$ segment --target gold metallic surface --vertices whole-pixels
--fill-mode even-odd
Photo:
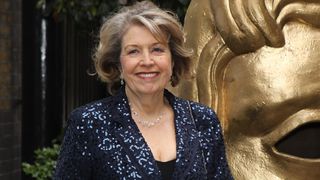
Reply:
[[[320,179],[320,159],[307,159],[278,152],[274,146],[281,139],[297,128],[308,123],[315,122],[320,123],[320,0],[229,0],[192,0],[188,10],[185,22],[186,40],[187,46],[194,49],[193,68],[197,77],[192,81],[185,82],[178,87],[178,94],[186,98],[202,102],[215,109],[223,125],[228,161],[235,179],[263,180],[276,179]]]

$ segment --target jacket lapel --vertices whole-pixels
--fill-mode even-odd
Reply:
[[[174,176],[173,174],[173,179],[188,179],[188,175],[190,178],[190,174],[198,171],[193,169],[201,169],[201,167],[204,167],[202,156],[198,156],[201,151],[200,147],[199,132],[196,127],[195,123],[193,122],[189,108],[188,101],[175,97],[171,93],[167,91],[166,93],[170,103],[173,108],[175,116],[176,135],[177,149],[177,157]]]
[[[131,113],[128,102],[127,98],[125,95],[124,91],[121,91],[116,97],[115,95],[115,100],[113,106],[114,121],[118,121],[120,125],[115,129],[115,134],[120,143],[123,147],[130,160],[137,169],[143,177],[149,177],[156,176],[160,177],[159,175],[159,171],[150,149],[144,139],[138,128],[131,117]]]

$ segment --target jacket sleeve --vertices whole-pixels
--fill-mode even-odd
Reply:
[[[86,127],[83,119],[81,119],[80,112],[74,111],[70,116],[65,134],[58,159],[55,171],[53,177],[54,180],[67,179],[90,179],[91,170],[90,165],[91,154],[90,150],[89,139],[89,133]]]
[[[220,124],[218,120],[215,115],[214,123],[215,121],[213,128],[213,151],[212,149],[213,156],[213,160],[212,173],[209,173],[209,179],[215,179],[228,180],[232,180],[233,178],[230,171],[227,160],[225,151],[225,147],[223,137],[221,128]]]
[[[229,168],[227,160],[225,151],[225,147],[223,138],[222,131],[219,121],[214,111],[211,109],[202,105],[195,103],[193,106],[193,114],[196,118],[196,124],[197,128],[200,132],[201,136],[201,143],[206,163],[207,171],[208,175],[208,179],[223,180],[233,180],[233,178]]]

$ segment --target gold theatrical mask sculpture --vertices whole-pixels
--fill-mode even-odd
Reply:
[[[263,180],[270,179],[320,179],[320,156],[309,158],[301,157],[279,151],[276,147],[277,143],[295,130],[308,124],[318,126],[317,132],[319,136],[320,110],[320,0],[192,0],[185,20],[186,42],[195,52],[193,66],[196,76],[195,80],[183,82],[176,91],[181,96],[204,103],[216,110],[223,126],[229,164],[235,179]],[[319,139],[314,139],[314,143],[320,143]]]

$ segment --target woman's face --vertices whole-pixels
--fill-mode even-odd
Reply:
[[[320,30],[301,23],[290,23],[285,26],[283,31],[286,39],[286,45],[281,48],[276,48],[264,47],[254,53],[240,56],[237,57],[231,61],[226,70],[226,75],[224,81],[224,92],[223,101],[225,105],[221,118],[227,125],[225,132],[229,162],[234,174],[237,179],[316,179],[320,177],[320,157],[309,159],[282,152],[280,152],[274,145],[291,132],[308,123],[320,123]],[[305,146],[318,144],[319,140],[315,138],[301,140]],[[295,146],[296,149],[306,149],[306,147]],[[319,135],[319,128],[316,133]]]
[[[151,33],[148,29],[143,26],[137,25],[131,25],[127,31],[124,35],[122,39],[122,45],[121,50],[120,61],[122,69],[122,76],[126,83],[126,88],[131,91],[138,94],[142,95],[153,94],[157,93],[162,92],[168,83],[171,77],[172,73],[172,64],[171,53],[169,48],[168,43],[163,43],[158,41]]]

